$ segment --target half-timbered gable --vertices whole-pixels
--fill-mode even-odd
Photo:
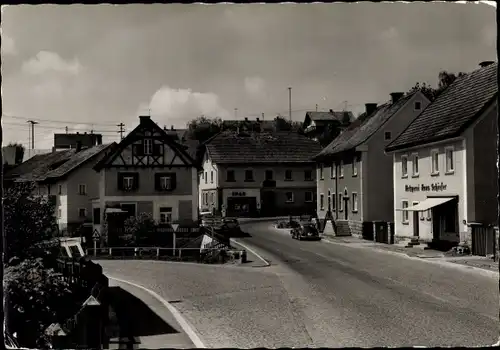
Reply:
[[[187,147],[168,134],[147,116],[141,116],[139,125],[126,136],[117,146],[114,150],[98,163],[94,169],[100,173],[100,196],[94,203],[100,218],[94,221],[101,222],[104,218],[108,208],[120,208],[129,215],[137,215],[144,212],[152,214],[154,219],[162,222],[166,220],[170,222],[181,221],[197,220],[198,212],[197,164],[187,151]],[[161,215],[166,212],[170,215]]]

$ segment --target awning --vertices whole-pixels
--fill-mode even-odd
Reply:
[[[410,206],[406,208],[398,209],[400,211],[426,211],[432,208],[440,205],[455,199],[455,197],[430,197],[432,198],[428,198],[416,205]]]
[[[126,211],[125,211],[120,208],[106,208],[105,211],[105,213],[126,213]]]

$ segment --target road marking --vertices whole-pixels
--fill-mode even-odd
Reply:
[[[249,251],[259,258],[259,259],[263,261],[266,266],[266,267],[270,266],[270,263],[260,255],[251,248],[239,242],[232,238],[231,237],[230,241],[241,246],[245,249]]]
[[[165,306],[171,313],[179,324],[183,330],[188,336],[195,346],[197,348],[206,348],[194,329],[185,318],[181,315],[179,311],[159,295],[153,291],[138,284],[129,281],[106,275],[110,279],[130,285],[145,291],[155,298]]]

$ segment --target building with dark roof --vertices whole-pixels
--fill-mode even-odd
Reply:
[[[366,112],[353,122],[344,131],[313,158],[317,161],[317,211],[319,219],[330,218],[334,221],[322,221],[328,223],[326,232],[341,235],[354,235],[369,234],[372,226],[367,224],[378,220],[388,222],[393,222],[392,158],[384,153],[384,148],[396,136],[406,128],[422,111],[428,105],[429,101],[420,91],[409,95],[402,93],[392,93],[390,101],[379,106],[370,103],[366,105]]]
[[[315,164],[311,157],[322,149],[317,142],[295,132],[255,132],[239,130],[223,132],[208,140],[204,145],[203,158],[199,189],[200,199],[200,209],[225,212],[227,216],[281,215],[312,213],[315,209]]]
[[[470,243],[472,227],[479,223],[487,225],[497,223],[497,199],[498,187],[497,154],[498,84],[497,77],[498,63],[489,61],[481,63],[480,68],[457,79],[431,104],[396,138],[387,146],[386,151],[393,157],[395,234],[400,237],[428,242],[439,242],[446,241],[456,245],[460,241]]]
[[[355,119],[353,113],[350,111],[334,111],[330,109],[328,112],[320,111],[307,111],[302,125],[305,135],[316,141],[320,141],[321,136],[326,132],[332,133],[332,137],[334,137],[350,125]]]

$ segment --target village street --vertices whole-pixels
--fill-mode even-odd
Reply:
[[[207,347],[265,347],[312,346],[316,347],[375,346],[457,346],[490,345],[496,342],[498,335],[498,279],[464,269],[458,269],[362,248],[356,248],[323,242],[306,242],[293,240],[287,232],[274,230],[268,221],[241,225],[253,237],[238,239],[271,263],[270,267],[200,266],[189,264],[136,261],[100,261],[108,275],[132,281],[151,289],[167,300],[182,300],[173,304],[196,329]]]

